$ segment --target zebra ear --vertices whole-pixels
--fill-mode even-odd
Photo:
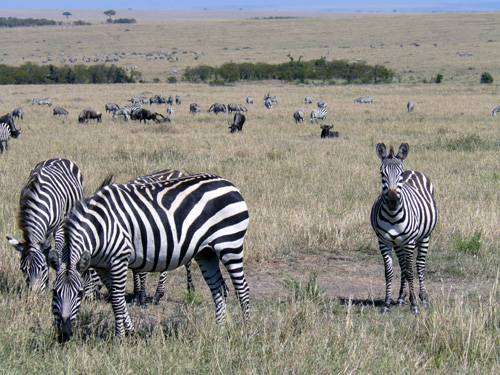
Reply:
[[[407,143],[402,143],[399,148],[398,153],[395,157],[401,160],[407,159],[405,158],[407,157],[409,150],[409,144]]]
[[[60,267],[60,261],[59,256],[56,250],[50,250],[47,259],[49,264],[54,270],[59,271]]]
[[[84,251],[81,256],[79,261],[77,265],[77,268],[80,273],[82,273],[88,269],[90,265],[91,255],[89,252],[85,251]]]
[[[376,146],[376,152],[381,161],[382,160],[386,158],[388,154],[387,151],[387,149],[384,143],[378,143]]]

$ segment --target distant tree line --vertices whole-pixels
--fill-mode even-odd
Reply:
[[[50,26],[59,25],[62,23],[56,21],[43,18],[39,19],[40,18],[27,18],[5,17],[0,17],[0,27],[10,27],[10,28],[14,27],[37,26]]]
[[[114,19],[108,18],[106,22],[108,23],[117,24],[131,24],[136,23],[136,19],[134,18],[118,18]]]
[[[290,62],[276,64],[260,63],[226,63],[218,67],[203,65],[186,69],[183,76],[184,80],[192,82],[235,82],[240,80],[249,81],[276,79],[284,81],[296,81],[303,82],[310,80],[323,81],[327,82],[337,78],[347,83],[387,83],[392,81],[394,77],[394,71],[382,65],[369,65],[364,62],[350,62],[343,60],[336,60],[328,61],[323,57],[308,61],[294,61],[292,57]]]
[[[31,63],[26,63],[20,66],[11,66],[0,64],[0,84],[88,84],[111,83],[133,83],[140,78],[140,72],[136,71],[129,73],[122,68],[114,65],[106,65],[102,64],[86,66],[87,65],[79,65],[71,66],[65,65],[60,67],[52,65],[41,66]]]

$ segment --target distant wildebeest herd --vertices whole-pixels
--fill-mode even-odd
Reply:
[[[150,97],[143,95],[135,96],[129,99],[127,104],[121,105],[111,102],[104,105],[105,113],[111,115],[113,120],[130,121],[135,121],[147,123],[151,121],[159,124],[172,122],[175,115],[174,105],[179,107],[182,103],[182,97],[177,95],[164,96],[157,94]],[[247,119],[248,106],[236,103],[223,103],[215,102],[207,109],[208,113],[219,114],[234,114],[232,122],[228,122],[230,133],[241,132]],[[17,129],[14,120],[23,120],[25,116],[24,110],[20,106],[0,118],[0,153],[7,149],[9,138],[18,138],[21,130]],[[332,131],[334,125],[325,123],[328,116],[328,104],[323,100],[316,100],[317,108],[310,111],[309,118],[311,123],[316,124],[320,121],[320,138],[339,138],[339,131]],[[102,113],[92,108],[84,108],[78,115],[78,123],[86,124],[92,121],[100,124],[103,119]],[[269,93],[264,94],[263,101],[264,107],[269,110],[279,104],[279,98]],[[66,120],[70,112],[61,106],[57,105],[52,108],[53,116]],[[293,121],[297,124],[305,123],[306,113],[305,109],[298,109],[292,113]],[[34,105],[52,107],[52,100],[48,98],[34,98],[30,101]],[[375,99],[371,96],[364,96],[354,99],[355,104],[373,104]],[[189,113],[195,115],[202,112],[201,106],[196,103],[189,103]],[[143,107],[148,105],[166,105],[165,114]],[[407,113],[415,112],[416,105],[414,101],[408,101],[406,107]],[[254,97],[246,96],[244,102],[251,107],[254,103]],[[307,95],[304,99],[304,104],[309,105],[314,103],[313,97]],[[495,117],[500,111],[500,106],[495,106],[491,111],[491,116]]]

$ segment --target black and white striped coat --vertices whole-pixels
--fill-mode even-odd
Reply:
[[[412,312],[418,314],[418,309],[413,289],[413,259],[414,249],[417,248],[416,263],[420,289],[419,296],[424,306],[428,306],[428,296],[424,282],[425,276],[426,258],[430,236],[438,221],[438,213],[434,198],[434,187],[426,176],[422,173],[410,170],[404,170],[403,161],[407,156],[409,148],[408,144],[403,143],[395,156],[392,146],[388,154],[385,144],[377,144],[377,154],[381,160],[382,192],[372,207],[371,216],[371,224],[378,238],[379,246],[384,262],[386,282],[386,296],[383,312],[387,312],[392,302],[392,285],[393,273],[391,252],[395,250],[401,269],[401,285],[398,302],[403,305],[406,294],[405,289],[408,284]]]
[[[200,174],[155,184],[131,184],[106,186],[91,198],[81,202],[72,210],[66,223],[68,245],[63,252],[63,263],[59,269],[54,288],[52,307],[60,340],[68,341],[72,334],[72,323],[77,316],[83,293],[83,285],[80,273],[89,266],[96,268],[101,275],[111,281],[111,301],[115,317],[115,334],[120,335],[133,332],[134,328],[125,303],[125,293],[127,268],[140,272],[162,272],[187,264],[192,258],[196,260],[211,291],[215,305],[217,322],[224,322],[226,306],[222,291],[222,277],[219,267],[219,260],[223,263],[231,278],[246,319],[249,314],[249,290],[243,270],[243,244],[249,218],[247,206],[238,189],[230,182],[214,175]]]
[[[312,123],[314,123],[318,121],[319,120],[324,120],[327,118],[328,110],[325,104],[325,107],[318,108],[317,110],[311,112],[310,117],[311,124]]]
[[[0,123],[0,153],[3,153],[4,149],[8,151],[8,142],[11,137],[13,137],[13,135],[11,131],[11,127],[9,124],[5,123]]]

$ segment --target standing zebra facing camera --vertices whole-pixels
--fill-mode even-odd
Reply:
[[[428,307],[428,295],[424,282],[425,278],[426,258],[429,245],[430,236],[438,221],[438,212],[434,198],[434,188],[429,179],[422,173],[411,170],[404,170],[403,162],[408,155],[409,147],[407,143],[402,143],[396,156],[392,147],[387,151],[385,144],[379,143],[376,147],[376,152],[381,161],[380,171],[382,182],[382,192],[372,207],[371,216],[371,224],[378,238],[379,246],[384,261],[386,285],[386,295],[382,313],[388,312],[392,303],[392,288],[393,270],[391,252],[395,250],[401,270],[401,283],[398,301],[400,305],[405,304],[406,290],[408,285],[411,310],[415,315],[419,313],[413,287],[413,271],[414,251],[417,247],[416,265],[419,281],[419,297],[424,307]]]
[[[89,266],[95,268],[103,279],[109,280],[111,284],[111,302],[115,318],[115,334],[119,336],[135,331],[126,306],[125,293],[128,268],[140,272],[161,272],[174,269],[186,264],[193,258],[197,261],[207,284],[211,291],[215,307],[216,322],[221,323],[225,321],[226,303],[222,290],[223,279],[219,266],[219,260],[223,263],[230,276],[238,297],[245,319],[249,319],[249,290],[243,268],[243,244],[249,221],[247,206],[240,192],[232,183],[215,175],[199,174],[159,183],[114,185],[106,186],[91,198],[79,202],[71,212],[65,224],[67,244],[62,255],[63,261],[58,270],[53,292],[52,309],[59,341],[65,342],[71,339],[74,321],[78,314],[83,294],[82,274]]]

